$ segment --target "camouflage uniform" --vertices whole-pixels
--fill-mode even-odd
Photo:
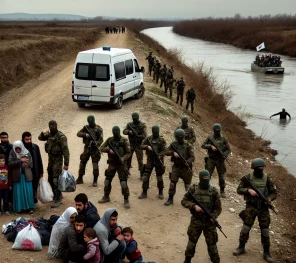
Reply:
[[[255,197],[251,196],[248,192],[249,186],[243,181],[241,181],[237,189],[237,193],[244,196],[246,203],[244,222],[242,229],[240,233],[240,242],[247,243],[249,236],[249,232],[254,223],[257,216],[258,218],[259,224],[261,231],[261,241],[264,247],[268,247],[269,249],[270,243],[269,230],[270,220],[270,216],[268,208],[262,201]],[[267,199],[274,200],[277,195],[277,191],[274,186],[271,177],[265,174],[260,178],[255,177],[253,173],[247,175],[251,182],[253,186],[259,190]]]
[[[154,138],[153,136],[149,136],[142,141],[141,148],[142,150],[146,150],[147,159],[147,163],[144,165],[143,178],[142,176],[143,183],[142,187],[144,192],[148,193],[146,192],[149,188],[149,182],[150,178],[153,168],[155,168],[157,180],[157,186],[161,195],[162,195],[162,191],[164,187],[164,184],[162,175],[163,175],[165,171],[165,167],[159,162],[153,151],[148,150],[148,146],[150,146],[147,141],[149,140],[151,143],[154,149],[159,156],[163,163],[163,154],[166,148],[166,143],[165,139],[161,136],[157,137],[159,138]],[[163,196],[162,198],[159,199],[163,199]]]
[[[156,82],[158,85],[160,74],[161,65],[157,60],[156,63],[153,68],[154,73],[155,75],[155,79],[153,75],[153,80],[154,78]]]
[[[54,200],[57,204],[61,199],[61,193],[58,187],[58,176],[62,173],[63,167],[63,158],[64,160],[64,165],[67,166],[69,165],[69,161],[70,155],[68,147],[67,138],[62,132],[58,131],[53,135],[47,131],[46,133],[42,132],[39,136],[38,139],[42,141],[47,141],[45,144],[45,152],[48,153],[48,165],[47,169],[48,173],[48,180],[53,190],[54,194]]]
[[[179,129],[183,129],[185,133],[185,140],[192,144],[193,145],[196,141],[196,137],[193,127],[188,127],[190,126],[184,127],[185,126],[181,126],[179,127],[175,130]]]
[[[143,151],[140,146],[144,138],[146,138],[147,134],[146,129],[146,124],[140,121],[138,122],[140,123],[136,124],[134,122],[130,122],[123,131],[123,134],[128,136],[130,144],[131,153],[130,157],[127,161],[127,165],[129,170],[131,168],[132,158],[134,151],[136,154],[137,159],[138,163],[138,170],[139,170],[141,174],[143,170]],[[131,130],[128,125],[129,125],[136,131],[138,136],[129,133]]]
[[[154,64],[154,57],[152,56],[152,52],[150,52],[150,53],[146,58],[147,61],[148,59],[148,63],[149,75],[151,76],[152,69]]]
[[[77,137],[83,138],[84,147],[84,151],[83,152],[80,156],[79,177],[82,181],[83,175],[84,177],[86,165],[90,157],[91,157],[92,161],[93,171],[94,181],[94,185],[95,183],[96,185],[99,174],[99,168],[98,164],[101,158],[100,150],[98,148],[95,144],[90,137],[86,137],[87,134],[89,134],[85,126],[77,133]],[[93,128],[88,125],[87,127],[92,134],[95,140],[96,140],[96,143],[99,147],[102,143],[103,141],[103,132],[102,128],[98,125],[96,125]]]
[[[207,149],[209,157],[207,159],[205,167],[210,173],[212,175],[213,172],[216,167],[218,173],[219,179],[219,185],[222,192],[224,192],[225,185],[225,178],[226,168],[224,163],[224,159],[219,152],[220,151],[213,151],[211,147],[213,145],[210,141],[210,139],[215,142],[215,143],[222,151],[225,155],[226,156],[228,156],[231,152],[229,144],[227,138],[221,135],[220,137],[216,137],[213,135],[206,139],[202,145],[202,149]]]
[[[177,88],[177,97],[176,102],[178,105],[179,99],[180,97],[180,104],[181,106],[183,102],[183,98],[184,90],[186,85],[184,80],[183,79],[182,77],[180,80],[178,80],[176,84]]]
[[[187,233],[189,238],[187,246],[185,253],[186,258],[190,258],[194,257],[197,243],[202,232],[204,234],[207,245],[210,258],[213,263],[219,263],[220,259],[216,243],[218,242],[218,236],[215,224],[210,221],[203,212],[197,212],[194,207],[196,204],[194,200],[190,194],[186,193],[181,203],[184,207],[189,209],[192,215],[189,227]],[[221,203],[220,196],[215,187],[210,186],[208,190],[204,190],[199,187],[199,185],[193,184],[188,190],[196,197],[198,201],[210,211],[212,215],[216,218],[221,214],[222,208]],[[190,260],[186,262],[191,262]]]
[[[191,113],[193,113],[194,109],[194,102],[196,97],[195,90],[194,92],[193,88],[192,88],[188,90],[186,94],[186,98],[187,102],[186,106],[186,110],[188,110],[189,104],[191,105]]]
[[[167,69],[165,63],[164,65],[160,70],[160,78],[161,80],[160,85],[160,89],[164,84],[165,89],[166,87],[166,81]]]
[[[109,198],[110,193],[112,188],[111,183],[117,171],[120,182],[122,190],[122,195],[127,199],[129,195],[129,189],[127,184],[128,174],[124,170],[124,165],[118,159],[116,155],[111,155],[109,151],[110,149],[108,145],[110,142],[118,152],[121,157],[126,161],[130,156],[131,153],[129,143],[127,139],[121,136],[117,140],[113,137],[109,137],[100,148],[102,152],[108,153],[108,167],[105,171],[105,177],[104,196]]]

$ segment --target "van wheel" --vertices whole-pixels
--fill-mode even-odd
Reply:
[[[81,108],[85,108],[85,103],[77,103],[78,107]]]
[[[138,92],[135,96],[136,99],[139,99],[143,97],[145,90],[144,86],[145,85],[141,84],[138,90]]]
[[[114,108],[117,109],[121,109],[123,104],[123,98],[122,94],[120,95],[119,96],[117,100],[117,102],[118,103],[114,104]]]

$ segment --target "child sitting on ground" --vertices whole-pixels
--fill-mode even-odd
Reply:
[[[87,244],[87,252],[84,256],[83,259],[90,263],[99,263],[101,258],[99,246],[99,240],[97,239],[95,230],[91,228],[87,228],[84,232],[84,240]]]
[[[10,215],[9,210],[9,204],[8,195],[8,191],[12,189],[11,185],[12,185],[8,172],[8,168],[5,164],[5,155],[1,154],[0,155],[0,216],[1,214],[1,208],[2,198],[3,200],[3,206],[5,214],[8,216]]]
[[[130,227],[126,227],[122,230],[122,234],[126,243],[126,246],[125,255],[130,262],[131,263],[138,263],[142,262],[143,259],[140,251],[137,246],[137,243],[133,237],[133,231]]]

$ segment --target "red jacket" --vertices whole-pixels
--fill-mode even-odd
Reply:
[[[0,189],[9,189],[9,185],[10,186],[12,185],[9,174],[8,170],[8,166],[5,165],[4,167],[0,167]]]
[[[137,243],[134,238],[131,238],[127,243],[126,241],[126,258],[127,256],[128,260],[133,261],[138,259],[142,256],[140,251],[137,246]],[[133,241],[136,243],[136,249],[134,250],[130,253],[127,252],[129,249],[129,247]]]

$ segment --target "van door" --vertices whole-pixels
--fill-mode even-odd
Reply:
[[[76,65],[76,68],[73,74],[74,74],[74,93],[75,99],[83,101],[85,100],[89,100],[89,99],[91,95],[91,68],[92,64],[90,63],[79,63],[79,61]]]
[[[134,64],[134,77],[135,85],[134,83],[135,87],[135,94],[137,94],[139,88],[141,83],[143,83],[143,73],[142,73],[138,63],[136,59],[133,60]]]
[[[91,85],[92,93],[92,101],[103,102],[108,102],[110,101],[111,91],[111,73],[112,75],[110,64],[110,55],[94,54],[93,58],[92,75],[92,81]]]
[[[126,77],[127,92],[126,95],[127,95],[126,98],[130,97],[134,95],[135,95],[135,73],[133,64],[133,60],[131,59],[125,61]]]

